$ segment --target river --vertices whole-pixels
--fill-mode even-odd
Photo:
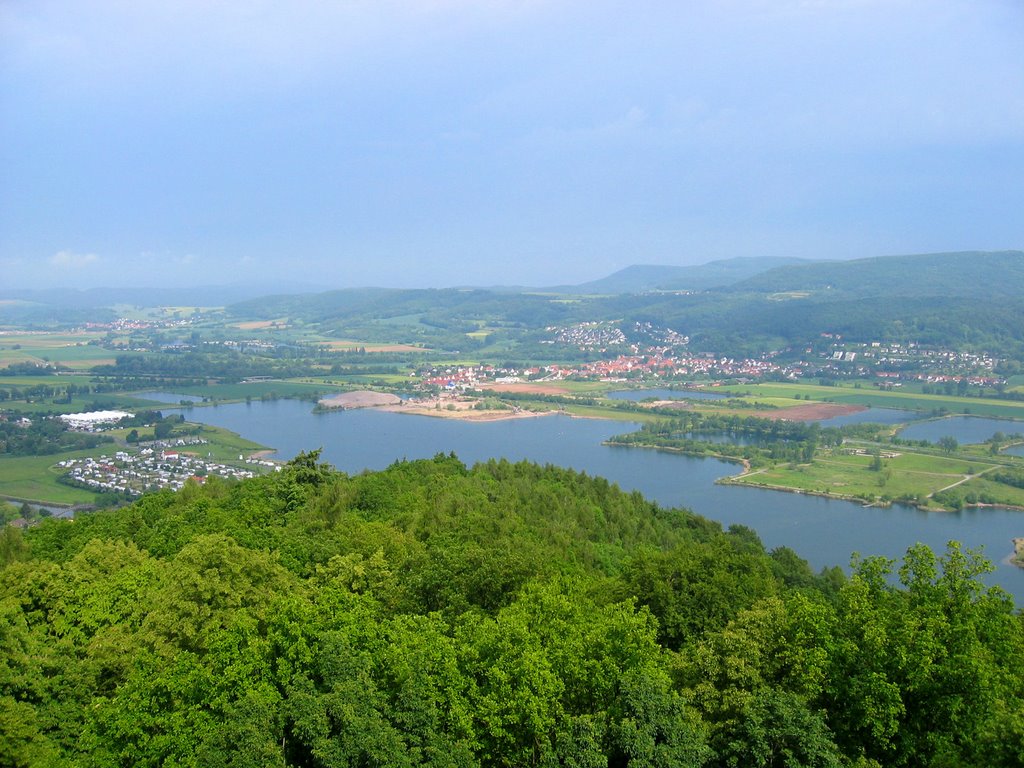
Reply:
[[[188,419],[224,427],[277,450],[274,457],[288,460],[298,452],[323,447],[322,458],[349,474],[368,469],[382,469],[396,460],[423,458],[454,451],[467,465],[493,457],[555,464],[606,477],[624,489],[635,490],[665,506],[683,506],[726,526],[739,523],[757,530],[767,548],[788,545],[818,569],[833,565],[847,566],[852,552],[899,558],[911,544],[922,542],[941,552],[948,540],[955,539],[970,547],[981,547],[998,568],[988,580],[1013,594],[1018,604],[1024,604],[1024,571],[1005,563],[1012,551],[1011,537],[1024,536],[1024,513],[1002,509],[966,510],[954,513],[926,513],[910,507],[866,508],[854,503],[811,496],[714,484],[717,478],[738,472],[738,465],[646,449],[605,446],[601,441],[636,428],[634,424],[555,415],[490,422],[471,422],[384,412],[371,409],[314,413],[310,402],[279,400],[192,408]]]

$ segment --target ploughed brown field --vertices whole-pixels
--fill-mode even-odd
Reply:
[[[866,407],[858,405],[831,403],[808,403],[803,405],[798,405],[775,410],[753,411],[750,415],[762,418],[797,421],[807,421],[831,418],[864,411]]]
[[[550,384],[522,382],[523,383],[502,383],[481,385],[479,389],[500,392],[539,394],[549,394],[554,395],[567,394],[569,390],[561,386]]]

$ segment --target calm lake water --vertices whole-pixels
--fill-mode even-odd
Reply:
[[[607,392],[607,398],[612,399],[640,401],[650,398],[662,400],[718,400],[727,399],[730,395],[701,391],[696,391],[662,388],[652,389],[622,390]]]
[[[999,431],[1008,435],[1014,433],[1024,433],[1024,422],[1018,421],[966,416],[957,416],[913,424],[898,432],[899,436],[906,439],[937,441],[946,436],[952,436],[961,444],[983,443]]]
[[[1018,604],[1024,604],[1024,571],[1004,562],[1012,552],[1011,538],[1024,535],[1024,513],[1001,509],[967,510],[957,513],[926,513],[909,507],[867,508],[853,503],[810,496],[714,484],[717,478],[738,472],[739,465],[663,452],[601,445],[604,440],[635,428],[628,423],[554,416],[477,423],[368,410],[313,413],[311,403],[288,399],[193,408],[188,419],[224,427],[277,450],[274,457],[287,460],[301,451],[323,447],[323,459],[349,474],[368,469],[382,469],[397,460],[428,458],[440,452],[455,452],[467,465],[494,457],[554,464],[605,477],[627,490],[636,490],[665,506],[684,506],[723,525],[742,524],[756,529],[767,547],[790,546],[815,567],[847,565],[853,552],[899,558],[911,544],[922,542],[941,552],[952,538],[969,547],[983,547],[987,557],[998,565],[990,580],[1013,594]]]
[[[1019,444],[1010,447],[1004,450],[1003,453],[1009,454],[1017,456],[1024,456],[1024,444]]]

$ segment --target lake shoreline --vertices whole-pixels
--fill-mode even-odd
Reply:
[[[811,496],[854,503],[866,507],[891,508],[895,503],[927,512],[945,513],[957,511],[949,508],[923,505],[912,501],[895,499],[885,500],[869,500],[858,496],[764,483],[747,483],[743,479],[757,474],[759,470],[751,470],[751,465],[747,459],[715,453],[700,452],[674,447],[620,442],[608,440],[602,444],[619,447],[639,448],[702,458],[713,458],[724,461],[744,465],[744,470],[739,474],[717,478],[716,484],[752,488],[761,490],[786,492],[798,495]],[[985,508],[1015,511],[1024,511],[1024,506],[1009,504],[993,504],[977,502],[964,504],[964,508],[981,509]],[[1021,563],[1014,563],[1024,567],[1024,557]]]

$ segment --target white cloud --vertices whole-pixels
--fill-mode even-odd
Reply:
[[[83,269],[99,261],[99,255],[92,253],[78,253],[68,250],[62,250],[53,255],[49,260],[50,264],[58,268],[73,269]]]

